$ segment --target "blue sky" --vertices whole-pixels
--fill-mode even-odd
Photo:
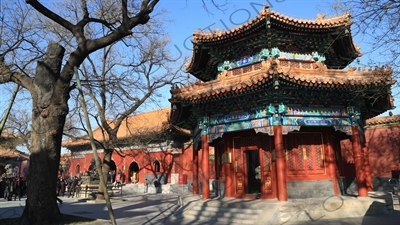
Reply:
[[[195,30],[205,30],[209,29],[213,30],[216,28],[223,30],[229,29],[238,26],[255,17],[268,1],[271,9],[272,10],[288,16],[301,19],[315,19],[318,14],[324,14],[328,17],[334,16],[329,0],[271,0],[267,1],[263,0],[253,0],[249,1],[229,0],[224,11],[219,10],[208,3],[208,8],[211,13],[207,13],[203,8],[201,0],[161,0],[157,9],[165,8],[169,13],[165,16],[174,21],[166,25],[172,39],[171,51],[178,57],[191,55],[191,41],[192,35]],[[5,87],[3,84],[0,88],[0,109],[3,109],[7,106],[12,87]],[[355,43],[360,46],[362,52],[366,52],[368,48],[362,36],[353,34]],[[168,98],[170,98],[169,88],[163,96],[165,99],[162,106],[167,108],[169,105]],[[366,64],[370,55],[365,55],[360,58],[361,64]],[[400,114],[400,107],[394,109],[394,114]],[[400,106],[400,100],[395,97],[395,105]],[[0,110],[0,116],[2,115],[4,110]],[[222,1],[216,0],[217,3]],[[208,2],[211,0],[204,0]]]
[[[182,55],[191,56],[191,39],[194,30],[213,30],[216,28],[223,30],[234,28],[252,19],[257,16],[259,12],[268,1],[271,10],[290,17],[301,19],[316,19],[318,14],[324,14],[328,17],[336,16],[332,8],[332,0],[271,0],[231,1],[225,6],[226,10],[222,11],[217,9],[208,3],[208,8],[211,12],[211,15],[205,11],[202,6],[202,1],[198,0],[162,0],[159,6],[167,9],[171,14],[167,15],[175,21],[167,26],[172,38],[172,49],[178,56]],[[361,47],[361,52],[368,52],[369,47],[366,42],[366,37],[357,33],[353,25],[352,33],[355,44]],[[361,67],[367,64],[369,58],[375,57],[370,54],[366,54],[359,58],[360,64],[354,62],[352,66]],[[400,98],[394,96],[397,108],[392,112],[395,114],[400,114]],[[170,93],[166,93],[168,99]],[[387,116],[389,112],[382,114]]]
[[[174,46],[173,49],[178,49],[184,54],[191,55],[191,44],[190,40],[194,30],[213,30],[216,28],[223,30],[230,29],[241,25],[257,16],[267,1],[272,10],[291,17],[306,19],[316,19],[318,13],[324,13],[328,16],[330,10],[328,1],[324,1],[276,0],[263,1],[258,0],[246,1],[231,1],[225,6],[226,10],[222,11],[217,9],[208,3],[208,8],[211,14],[208,13],[203,9],[201,0],[189,1],[191,0],[169,0],[165,1],[161,1],[160,7],[166,8],[169,12],[171,18],[175,21],[168,25]]]
[[[192,35],[195,30],[202,30],[213,29],[225,30],[238,26],[255,17],[263,7],[267,1],[263,0],[253,0],[249,1],[229,0],[224,11],[218,10],[209,3],[208,8],[212,14],[206,12],[203,8],[201,0],[161,0],[156,9],[166,8],[169,13],[166,16],[174,22],[167,24],[167,28],[172,39],[171,51],[178,57],[187,56],[191,56],[191,41]],[[287,16],[302,19],[316,19],[318,14],[324,14],[328,17],[335,16],[330,4],[331,0],[268,0],[271,10]],[[0,116],[2,116],[5,108],[8,104],[9,98],[13,85],[1,85],[0,90]],[[353,29],[354,43],[360,46],[362,52],[368,52],[368,46],[364,37],[360,35],[356,35]],[[169,88],[163,95],[165,99],[162,104],[162,107],[169,107],[168,97],[170,98]],[[400,114],[400,99],[395,97],[395,104],[398,108],[392,111],[395,114]],[[365,64],[372,55],[365,55],[360,58],[361,64]],[[26,101],[18,101],[23,103],[22,107],[32,107],[26,105]],[[209,2],[211,0],[204,0]],[[387,115],[388,113],[382,114]]]

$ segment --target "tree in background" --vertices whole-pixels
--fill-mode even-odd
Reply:
[[[105,181],[109,173],[111,160],[114,150],[123,145],[117,136],[118,131],[123,123],[130,116],[140,111],[140,108],[145,109],[145,106],[150,104],[157,106],[162,93],[168,91],[167,88],[175,82],[181,82],[186,78],[181,71],[183,64],[183,59],[179,59],[179,64],[176,57],[171,56],[168,49],[169,39],[162,27],[164,23],[154,19],[144,26],[138,32],[123,40],[124,49],[116,44],[112,44],[93,54],[81,65],[80,73],[82,78],[83,90],[86,102],[91,120],[97,122],[98,129],[101,129],[102,137],[97,142],[104,151],[104,157],[102,167],[102,172]],[[104,199],[102,186],[99,186],[99,190],[97,196],[98,201]],[[127,128],[135,134],[134,128]],[[75,109],[80,111],[79,104]],[[81,127],[86,127],[83,123]]]
[[[27,90],[32,98],[32,127],[30,153],[29,182],[28,191],[29,195],[21,220],[21,224],[52,224],[60,218],[61,214],[58,208],[55,194],[56,186],[57,172],[59,165],[62,135],[66,117],[69,111],[68,100],[72,89],[71,82],[74,75],[74,68],[78,68],[90,54],[114,43],[134,33],[134,28],[147,23],[159,0],[127,1],[101,1],[97,2],[89,1],[48,2],[42,3],[35,0],[27,0],[26,4],[19,1],[3,3],[2,13],[1,36],[2,44],[0,48],[0,83],[14,82]],[[63,30],[60,34],[48,32],[54,27],[54,31]],[[99,28],[106,29],[109,32],[99,32]],[[52,24],[51,28],[47,24]]]
[[[393,77],[398,80],[400,77],[400,41],[399,37],[400,31],[400,12],[400,0],[355,0],[343,1],[339,0],[333,4],[334,10],[341,12],[350,12],[354,22],[353,31],[356,35],[361,35],[362,40],[366,42],[369,48],[364,53],[368,53],[372,56],[368,64],[371,66],[376,66],[385,65],[390,66],[393,70]],[[396,86],[399,87],[399,83],[397,82]],[[398,91],[393,94],[398,95]]]
[[[52,224],[62,217],[58,208],[55,194],[56,186],[57,172],[59,167],[62,136],[69,108],[68,101],[71,92],[75,87],[72,82],[75,68],[79,68],[88,57],[95,52],[135,34],[137,29],[148,23],[150,19],[150,14],[155,15],[154,9],[160,0],[152,0],[130,1],[126,0],[116,1],[107,0],[101,1],[48,1],[26,0],[25,2],[17,1],[3,1],[1,7],[2,12],[0,16],[0,84],[15,83],[24,88],[30,96],[32,103],[30,150],[29,184],[28,189],[29,194],[20,223],[25,224]],[[213,0],[209,0],[214,6],[219,7]],[[155,71],[151,69],[145,71]]]

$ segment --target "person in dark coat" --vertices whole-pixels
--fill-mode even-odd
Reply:
[[[59,196],[61,186],[60,181],[60,180],[58,177],[56,184],[56,195]]]
[[[19,178],[16,178],[13,183],[14,201],[16,201],[17,196],[20,202],[21,199],[21,183]]]
[[[5,186],[5,182],[3,178],[0,178],[0,198],[4,198],[4,192]]]
[[[67,178],[65,184],[66,182],[66,189],[68,196],[71,190],[73,180],[71,178]]]
[[[63,197],[64,197],[65,194],[65,190],[66,182],[62,176],[60,179],[60,188],[59,195]]]
[[[154,184],[156,191],[156,193],[161,193],[162,191],[161,187],[161,183],[157,180],[153,182],[155,183]]]
[[[149,183],[147,179],[145,179],[144,184],[144,193],[147,193],[148,191],[148,187]]]
[[[75,194],[75,190],[77,186],[78,182],[78,178],[75,176],[72,181],[71,184],[71,186],[70,186],[68,194],[68,199],[71,195],[72,197],[73,198]]]

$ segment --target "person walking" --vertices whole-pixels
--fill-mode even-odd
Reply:
[[[60,193],[61,185],[60,178],[58,178],[56,184],[56,194],[58,197]]]
[[[20,178],[16,178],[13,183],[14,197],[14,201],[16,201],[17,196],[20,202],[21,199],[21,185]]]
[[[81,185],[82,187],[83,180],[81,178],[77,178],[77,184],[75,188],[75,195],[76,197],[80,197]]]
[[[144,193],[147,193],[148,191],[148,187],[149,183],[147,179],[145,179],[144,184]]]
[[[60,180],[60,188],[58,194],[60,196],[64,197],[65,193],[65,191],[66,181],[62,178],[64,177],[60,177],[59,182]]]
[[[5,185],[5,181],[4,178],[0,177],[0,198],[4,198]]]
[[[6,199],[10,201],[11,189],[12,186],[10,181],[7,177],[5,180],[4,196],[4,199]]]
[[[119,187],[120,185],[121,187],[122,181],[122,172],[120,169],[117,173],[115,182],[115,186]]]
[[[71,195],[72,197],[73,198],[75,194],[75,190],[78,183],[78,180],[76,176],[75,176],[72,181],[69,191],[68,195],[68,199]]]

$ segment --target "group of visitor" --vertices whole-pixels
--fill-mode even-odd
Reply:
[[[57,196],[61,196],[62,197],[67,196],[68,198],[71,197],[78,197],[79,194],[81,190],[82,179],[77,176],[69,177],[65,179],[64,178],[60,176],[58,180],[57,181],[57,188],[56,192]]]
[[[11,177],[1,177],[0,180],[0,197],[1,197],[10,201],[14,198],[14,202],[18,197],[18,200],[21,200],[21,197],[26,195],[26,191],[27,189],[26,187],[27,183],[25,178]]]

